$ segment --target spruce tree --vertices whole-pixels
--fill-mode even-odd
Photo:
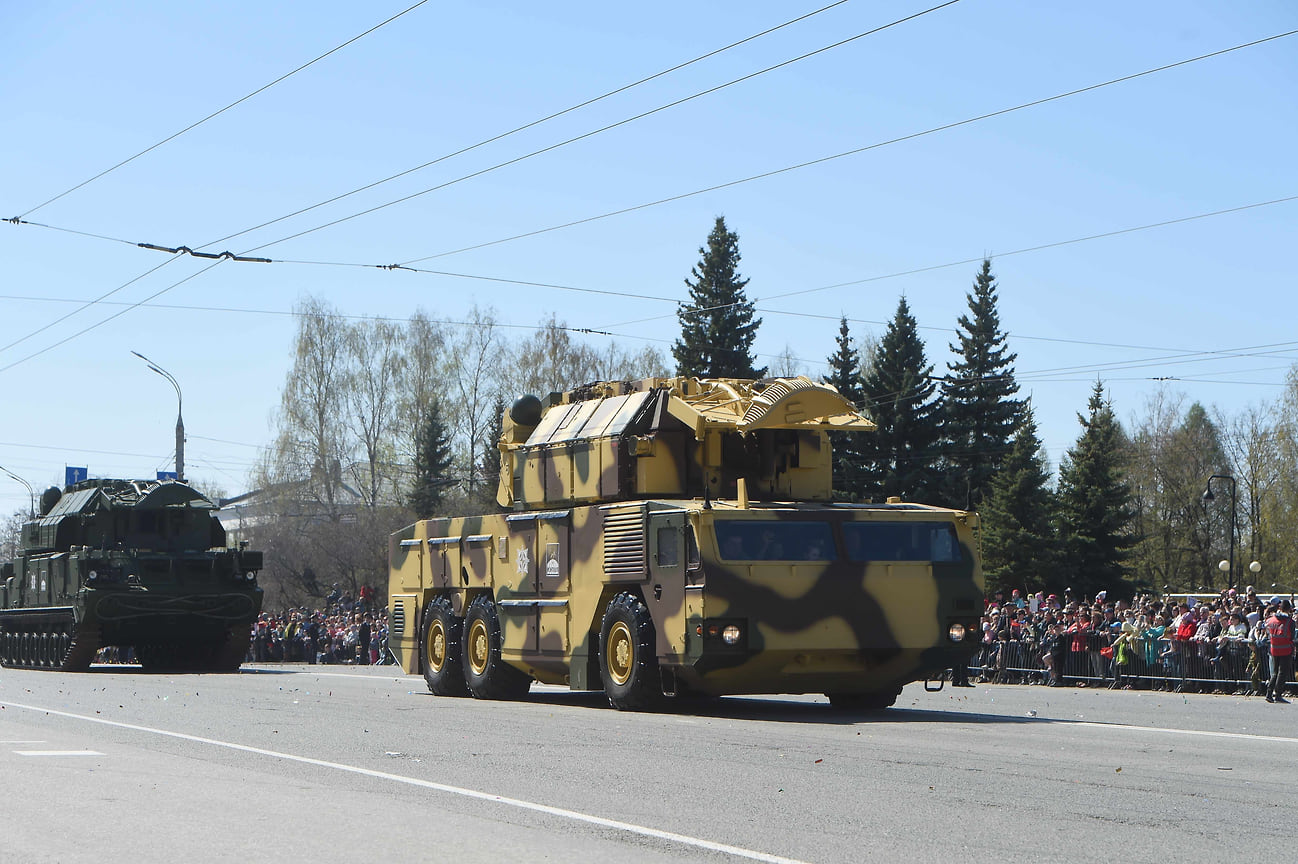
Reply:
[[[1063,555],[1061,573],[1075,591],[1092,598],[1099,589],[1112,590],[1122,583],[1126,574],[1125,562],[1138,539],[1132,529],[1135,516],[1132,492],[1125,479],[1125,462],[1129,448],[1126,437],[1109,404],[1104,400],[1102,383],[1097,381],[1088,403],[1088,415],[1077,415],[1083,431],[1062,461],[1059,478],[1057,523]]]
[[[727,230],[723,217],[717,217],[706,246],[699,249],[701,260],[691,271],[693,278],[684,280],[690,291],[690,301],[677,309],[682,331],[672,350],[681,376],[752,378],[766,377],[766,367],[756,368],[752,347],[761,318],[754,318],[754,304],[748,301],[743,290],[749,280],[741,278],[737,270],[740,259],[737,234]]]
[[[407,502],[408,507],[420,518],[430,518],[435,516],[446,490],[456,482],[450,471],[453,463],[449,432],[443,420],[439,401],[433,398],[423,415],[416,441],[416,449],[414,465],[415,477]]]
[[[493,404],[493,419],[483,437],[481,445],[482,455],[480,467],[484,486],[490,490],[494,490],[499,478],[501,462],[501,453],[497,445],[503,433],[503,420],[506,409],[504,398],[498,395]]]
[[[1018,391],[1012,366],[1017,355],[1007,351],[1005,333],[1001,330],[997,306],[996,282],[990,268],[990,259],[984,259],[971,293],[967,295],[969,313],[958,318],[957,344],[948,346],[958,359],[948,364],[949,374],[943,385],[945,451],[944,498],[946,503],[966,509],[979,509],[989,494],[993,478],[1008,454],[1023,408],[1023,401],[1013,398]]]
[[[1031,591],[1042,589],[1061,591],[1064,586],[1056,569],[1055,540],[1051,522],[1054,505],[1053,495],[1049,487],[1049,471],[1030,406],[1026,406],[1011,448],[1000,469],[993,478],[981,512],[983,564],[989,590],[1021,588]]]
[[[877,346],[871,370],[862,379],[865,409],[878,428],[874,434],[863,434],[859,440],[866,458],[864,477],[866,493],[875,500],[898,495],[905,500],[926,503],[939,503],[938,470],[940,435],[940,403],[935,397],[936,386],[932,379],[932,366],[926,361],[923,343],[918,335],[916,322],[902,296],[894,318]]]
[[[860,436],[874,434],[865,432],[830,432],[830,438],[833,455],[832,479],[835,496],[847,500],[857,500],[865,493],[863,472],[864,454]],[[864,406],[865,396],[862,386],[860,353],[853,345],[846,317],[842,316],[836,341],[837,349],[828,359],[830,374],[822,379],[832,385],[859,410]]]

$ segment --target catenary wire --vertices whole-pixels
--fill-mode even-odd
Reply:
[[[732,49],[808,19],[843,4],[849,0],[837,1],[759,32],[581,102],[441,156],[400,172],[227,236],[204,245],[215,245],[309,212],[414,173],[579,110]]]
[[[596,102],[620,92],[622,92],[633,87],[646,82],[655,78],[660,77],[678,69],[683,68],[694,63],[707,58],[713,56],[731,48],[735,47],[744,43],[768,34],[777,30],[781,29],[790,25],[806,19],[839,5],[844,2],[847,2],[847,0],[839,0],[839,2],[832,3],[826,6],[820,8],[811,12],[790,20],[784,23],[760,32],[754,35],[730,44],[721,48],[700,56],[684,63],[678,65],[671,68],[647,77],[640,80],[631,84],[629,84],[610,92],[580,104],[573,107],[541,119],[517,128],[506,133],[504,133],[486,141],[481,142],[470,147],[457,152],[457,153],[453,153],[434,161],[426,164],[429,165],[434,164],[434,162],[441,161],[446,158],[450,158],[450,156],[458,155],[458,153],[467,152],[468,150],[473,149],[484,144],[497,140],[506,136],[522,130],[536,125],[554,117],[560,116],[561,114],[565,114],[584,106]],[[183,252],[193,255],[196,254],[193,250],[186,246],[182,246],[173,248],[169,248],[160,246],[153,244],[139,243],[135,243],[131,245],[134,245],[149,248],[161,251],[165,251],[174,253]],[[239,232],[238,234],[230,235],[220,240],[213,241],[204,245],[198,248],[205,248],[222,242],[226,239],[232,238],[256,229],[248,229],[245,231]],[[37,333],[42,332],[49,327],[62,321],[67,319],[58,319],[60,320],[52,323],[53,324],[48,325],[35,333],[29,334],[13,344],[24,341]],[[19,224],[39,224],[37,223],[29,223],[24,221],[21,216],[19,217],[14,217],[10,219],[6,220],[16,225]],[[102,239],[106,239],[117,240],[117,242],[129,243],[132,241],[120,240],[116,238],[109,238],[102,235],[86,235],[89,236],[97,236]],[[53,226],[39,226],[42,227],[46,227],[51,228],[54,230],[63,230],[68,231],[71,233],[77,233],[86,234],[86,232],[77,232],[70,229],[63,229],[53,228]],[[845,42],[853,41],[855,39],[860,38],[865,35],[869,35],[869,33],[861,34],[848,40],[844,40],[844,43],[837,43],[840,44],[845,44]],[[370,184],[370,186],[365,187],[361,190],[353,190],[356,191],[363,191],[363,189],[372,188],[372,186],[377,185],[382,182],[386,182],[386,180],[373,184]],[[893,22],[893,23],[877,29],[885,29],[894,25],[901,22]],[[949,0],[949,2],[941,5],[951,5],[959,0]],[[919,17],[919,15],[927,14],[926,12],[922,12],[910,17]],[[74,315],[83,310],[77,310],[69,314]],[[814,53],[819,53],[822,51],[828,50],[828,48],[824,48],[817,52],[811,52]],[[377,265],[380,266],[388,266],[388,269],[396,269],[388,265]],[[346,196],[355,193],[347,193],[347,195],[339,196],[339,198],[344,197],[348,197]],[[103,295],[106,297],[117,292],[109,292],[109,294]],[[791,62],[796,62],[794,61],[786,61],[786,63],[779,65],[786,65]],[[0,372],[1,372],[10,367],[3,367],[5,368],[0,368]],[[224,253],[222,253],[227,255],[225,256],[233,258],[234,256]],[[413,6],[405,11],[409,11],[412,9],[417,7]],[[314,206],[323,206],[321,205],[315,205],[312,207],[306,209],[314,209]],[[34,210],[40,208],[34,208],[33,207],[33,211],[28,211],[28,213],[35,211]],[[394,16],[394,18],[388,20],[395,20],[395,17],[401,17],[399,16]],[[403,172],[403,174],[410,173],[410,171],[406,171],[408,172]],[[274,223],[263,223],[266,225]],[[582,289],[571,289],[574,290],[584,290]],[[754,75],[760,74],[762,73],[754,73]],[[282,220],[272,220],[275,222]],[[837,46],[828,46],[831,48]],[[330,200],[339,200],[337,198]],[[305,210],[297,212],[306,212]],[[910,19],[902,19],[903,21]],[[631,121],[623,121],[624,123]],[[412,171],[419,169],[411,169]],[[148,272],[152,274],[152,270]],[[331,203],[329,202],[321,202],[324,203]],[[396,179],[395,178],[387,178],[390,179]],[[142,275],[149,275],[147,273]],[[136,278],[143,278],[143,276]],[[724,86],[730,86],[728,85],[721,85]],[[657,110],[663,110],[661,109],[654,109]],[[398,176],[404,176],[402,175],[395,175]],[[412,269],[410,268],[403,268],[406,269]],[[422,1],[426,3],[426,0]],[[416,4],[417,6],[422,4]],[[940,6],[935,8],[941,8]],[[366,32],[372,32],[371,30]],[[354,39],[350,41],[356,41]],[[810,56],[809,54],[804,56]],[[769,71],[768,69],[763,71]],[[266,86],[272,86],[271,84]],[[250,94],[251,96],[256,94]],[[246,99],[251,97],[245,97]],[[689,98],[695,98],[694,96]],[[669,105],[664,107],[670,107]],[[611,128],[610,126],[605,128]],[[181,132],[176,134],[182,134]],[[595,134],[594,132],[589,134]],[[587,135],[582,137],[588,137]],[[555,146],[561,146],[560,144]],[[141,153],[136,155],[142,155]],[[281,218],[287,218],[286,216]],[[316,228],[311,230],[317,230]],[[116,290],[122,290],[120,288]],[[877,32],[875,31],[869,31],[872,32]],[[797,59],[802,59],[800,58],[794,58]],[[779,68],[777,67],[771,67],[774,68]],[[746,76],[749,77],[754,77],[752,76]],[[713,88],[716,89],[721,89],[719,88]],[[604,131],[602,130],[596,130],[599,131]],[[158,144],[154,147],[159,146]],[[422,167],[427,167],[425,166],[419,166]],[[297,215],[295,214],[289,214],[292,215]],[[264,227],[262,226],[256,226],[259,227]],[[273,244],[267,244],[270,245],[275,245]],[[202,256],[205,257],[210,257],[208,256]],[[26,359],[31,359],[29,358],[23,358]],[[932,11],[931,9],[927,11]],[[400,14],[405,14],[404,12]],[[377,26],[382,26],[381,24]],[[372,29],[377,29],[376,27]],[[360,38],[359,36],[355,38]],[[343,44],[348,44],[347,42]],[[338,50],[337,48],[333,50]],[[735,83],[734,81],[730,83]],[[227,107],[232,107],[231,105]],[[635,117],[631,119],[636,119]],[[621,125],[620,123],[616,125]],[[165,143],[164,141],[160,143]],[[552,149],[551,147],[547,149]],[[517,159],[513,161],[518,161]],[[85,182],[90,182],[89,180]],[[73,191],[72,189],[68,191]],[[62,194],[67,194],[66,192]],[[39,206],[44,206],[43,204]],[[275,242],[280,242],[279,240]],[[135,279],[131,281],[136,281]],[[341,48],[342,46],[338,46]],[[265,88],[261,88],[264,90]],[[174,138],[175,136],[171,136]],[[22,214],[25,216],[26,214]],[[300,68],[306,68],[305,67]]]
[[[1298,30],[1286,32],[1184,60],[1040,99],[850,150],[696,190],[536,230],[404,261],[403,266],[507,243],[638,211],[759,180],[765,179],[880,148],[1015,112],[1208,59],[1294,35]]]
[[[415,4],[315,58],[239,99],[214,112],[156,143],[20,214],[19,218],[25,217],[74,192],[141,157],[256,96],[309,67],[403,16],[429,1],[420,0]]]
[[[1155,228],[1159,228],[1211,217],[1236,213],[1264,206],[1298,200],[1298,195],[1142,225],[1029,247],[992,256],[998,258],[1038,251]],[[550,283],[401,267],[410,272],[448,277],[474,279],[533,287],[542,287],[668,302],[680,304],[678,299],[626,292],[583,288]],[[1015,339],[1084,346],[1182,353],[1172,355],[1178,357],[1215,353],[1154,346],[1013,334]],[[985,256],[966,259],[799,291],[777,296],[792,296],[905,276],[980,262]],[[296,316],[294,311],[184,305],[150,304],[150,308],[229,313]],[[569,332],[616,336],[670,344],[670,340],[652,339],[635,334],[609,333],[611,329],[656,320],[672,316],[657,316],[609,325],[602,328],[560,327]],[[43,302],[63,302],[80,304],[78,311],[96,303],[108,305],[104,300],[107,294],[94,301],[15,295],[0,295],[0,299]],[[836,321],[845,316],[756,307],[755,311],[767,314]],[[367,265],[336,262],[296,261],[272,259],[272,263],[389,269],[388,265]],[[385,316],[335,315],[340,318],[355,320],[369,319],[399,323],[407,319]],[[847,317],[849,323],[886,326],[887,322]],[[493,322],[493,326],[522,329],[541,329],[534,325],[512,325]],[[919,325],[919,329],[950,332],[950,328],[933,325]],[[436,322],[452,326],[469,326],[474,322],[448,321]],[[799,362],[825,365],[825,361],[802,358],[792,358]],[[734,304],[728,304],[703,310],[691,310],[699,314]],[[131,308],[142,304],[120,303]],[[761,356],[780,358],[780,355],[766,354]],[[765,302],[757,298],[754,303]]]
[[[1162,66],[1118,78],[1081,88],[1077,89],[1053,96],[1009,108],[989,113],[973,118],[971,118],[942,126],[923,132],[917,133],[890,141],[861,148],[831,157],[827,157],[811,162],[806,163],[779,170],[781,171],[772,172],[762,175],[758,175],[758,177],[770,176],[776,173],[780,173],[820,162],[828,161],[829,159],[838,158],[843,156],[861,152],[881,146],[888,143],[894,143],[898,141],[907,140],[918,137],[922,135],[929,134],[933,132],[968,124],[979,120],[1001,115],[1014,111],[1020,110],[1024,108],[1042,104],[1058,100],[1070,96],[1098,89],[1103,87],[1122,82],[1131,80],[1142,77],[1162,71],[1186,65],[1201,60],[1219,56],[1235,51],[1240,50],[1244,48],[1251,47],[1262,44],[1293,35],[1294,33],[1298,33],[1298,30],[1292,30],[1284,33],[1278,34],[1258,40],[1254,40],[1250,42],[1202,55]],[[137,303],[109,318],[79,332],[73,336],[52,345],[41,351],[26,357],[8,366],[0,367],[0,372],[6,371],[19,363],[24,362],[39,354],[65,343],[76,336],[81,335],[91,329],[109,321],[131,309],[141,305],[151,299],[153,299],[163,293],[170,290],[180,283],[175,283],[177,284],[164,289],[156,294]],[[1094,235],[1091,237],[1085,238],[1081,238],[1071,241],[1062,241],[1056,244],[1048,244],[1045,246],[1037,247],[1033,247],[1033,250],[1016,250],[1015,252],[1007,253],[1003,255],[1018,254],[1027,251],[1031,251],[1042,248],[1050,248],[1053,246],[1064,245],[1070,242],[1080,242],[1086,239],[1095,239],[1101,236],[1114,236],[1115,234],[1128,233],[1135,230],[1140,230],[1145,226],[1138,226],[1137,228],[1125,229],[1115,232],[1110,232],[1104,235]],[[801,292],[791,292],[787,294],[779,295],[774,295],[777,297],[782,297],[793,296],[800,294],[810,293],[814,291],[825,290],[834,287],[841,287],[847,284],[859,284],[862,282],[872,280],[859,280],[858,282],[852,283],[843,283],[839,285],[831,286],[827,286],[817,289],[807,289]],[[431,258],[440,257],[444,255],[454,254],[452,251],[447,253],[441,253],[438,255],[431,256],[421,259],[415,259],[400,265],[378,265],[387,267],[390,269],[402,268],[409,269],[406,265]],[[1264,202],[1252,205],[1246,205],[1240,208],[1234,208],[1230,211],[1219,211],[1222,212],[1234,212],[1235,210],[1248,209],[1251,207],[1264,206],[1273,203],[1279,203],[1283,201],[1294,200],[1291,196],[1290,198],[1278,199],[1268,202]],[[1180,221],[1188,221],[1195,218],[1203,218],[1207,215],[1218,215],[1215,213],[1211,214],[1201,214],[1200,216],[1192,217],[1185,217],[1185,219],[1179,220],[1173,220],[1167,223],[1159,223],[1162,224],[1173,224]],[[950,5],[949,3],[941,5],[917,14],[911,18],[917,17],[920,15],[927,14],[928,11],[933,11],[941,8],[946,5]],[[284,242],[282,241],[273,241],[275,242],[247,251],[255,251],[269,245],[275,245],[275,243]],[[946,265],[937,265],[934,267],[924,269],[938,269],[947,266],[956,266],[953,264]],[[747,182],[747,180],[743,180],[739,181],[734,181],[731,183],[722,185],[734,185],[740,182]],[[802,58],[797,58],[778,65],[787,65],[791,62],[796,62],[796,60]],[[745,77],[751,77],[762,73],[758,72]],[[329,224],[337,224],[337,221],[346,221],[346,219],[341,219]],[[894,24],[884,25],[884,27],[888,27],[900,22],[892,22]],[[8,221],[17,222],[16,218]],[[494,245],[494,243],[482,244],[483,245]],[[192,276],[180,281],[187,281],[188,278],[192,278]],[[807,55],[802,55],[803,57],[812,56],[809,54]],[[495,243],[504,242],[506,241],[494,241]],[[372,209],[379,209],[377,208],[372,208],[371,210],[365,212],[372,212]],[[829,50],[826,48],[824,49],[820,49],[820,51]],[[852,37],[853,39],[861,37],[859,35],[856,37]],[[467,251],[467,247],[466,249],[455,251]],[[470,248],[481,248],[481,244],[480,246]],[[951,2],[957,2],[957,0],[951,0]],[[757,179],[757,177],[752,178],[746,178],[749,179]],[[301,234],[293,235],[294,236],[301,236]],[[354,218],[355,217],[347,217],[347,219]],[[285,240],[293,238],[282,238]],[[518,235],[521,236],[531,236],[529,235]],[[775,297],[771,298],[765,298],[768,299],[775,299]],[[653,205],[641,205],[643,206],[651,206]],[[1148,227],[1158,227],[1157,225]],[[301,233],[311,233],[309,231]],[[189,250],[185,247],[180,248],[184,249]],[[506,238],[509,239],[518,239],[516,238]],[[878,31],[869,31],[873,33]],[[852,41],[850,39],[843,41]],[[840,42],[835,44],[844,44]],[[736,79],[740,81],[745,79]],[[712,91],[703,91],[707,93]],[[399,202],[390,202],[394,204]],[[319,229],[310,229],[312,231]],[[365,215],[363,214],[354,214],[357,215]],[[603,218],[601,217],[592,217],[595,218]],[[582,220],[585,221],[593,221],[591,220]],[[572,224],[580,224],[578,223],[569,223]],[[532,232],[535,233],[543,233],[541,232]],[[882,277],[873,277],[876,278],[884,278]],[[620,325],[611,325],[614,326],[622,326]],[[582,331],[585,332],[593,332],[591,331]],[[885,28],[877,28],[881,30]],[[820,52],[812,52],[813,54]],[[777,67],[771,67],[769,68],[779,68]],[[712,89],[720,89],[720,87]],[[692,99],[696,97],[688,97]],[[658,111],[662,109],[654,109]],[[626,123],[630,121],[622,121]],[[604,127],[608,129],[612,127]],[[420,195],[424,193],[416,193]],[[409,199],[401,199],[405,201]],[[620,211],[624,213],[628,211]],[[546,229],[550,231],[554,229]],[[969,263],[968,261],[961,263]],[[205,270],[199,272],[207,272]],[[900,19],[903,20],[910,20],[908,19]],[[719,85],[722,86],[729,86],[727,85]],[[716,188],[723,188],[721,187],[713,187]],[[694,194],[701,194],[699,193],[691,193]],[[634,209],[641,209],[639,208],[631,208]],[[328,227],[326,226],[318,226],[321,227]],[[915,272],[922,272],[920,271],[912,271]],[[868,35],[866,34],[859,34],[862,35]]]
[[[828,45],[646,111],[511,159],[402,197],[245,250],[244,254],[268,248],[414,199],[521,162],[531,158],[598,135],[735,85],[875,34],[955,4],[961,0],[948,0],[940,4]]]
[[[177,258],[171,258],[92,300],[85,301],[76,309],[15,340],[0,348],[0,354],[56,326],[92,306],[103,304],[108,298],[174,262]]]
[[[0,374],[71,341],[119,317],[172,290],[197,276],[204,274],[223,262],[219,260],[181,279],[145,298],[129,305],[119,311],[60,340],[23,357],[0,368]]]
[[[1042,104],[1054,101],[1070,96],[1091,91],[1114,84],[1131,80],[1159,72],[1178,67],[1202,60],[1223,55],[1231,52],[1266,43],[1298,33],[1298,30],[1292,30],[1283,33],[1231,47],[1173,63],[1118,78],[1059,94],[1053,96],[1012,107],[966,119],[927,130],[887,141],[874,144],[831,156],[798,164],[762,174],[738,180],[701,190],[652,202],[634,207],[608,213],[598,216],[576,221],[553,227],[511,237],[459,249],[411,260],[395,265],[342,265],[335,262],[335,266],[368,266],[381,267],[385,269],[413,269],[409,265],[439,257],[443,257],[461,252],[482,248],[488,246],[495,245],[517,239],[551,231],[584,223],[645,208],[691,196],[718,189],[772,176],[812,165],[824,162],[884,146],[888,144],[912,139],[943,130],[972,123],[982,119],[998,116],[1025,108]],[[1165,223],[1159,223],[1159,225],[1139,226],[1108,233],[1103,235],[1095,235],[1085,238],[1078,238],[1067,241],[1061,241],[1055,244],[1048,244],[1044,246],[1036,247],[1004,253],[999,257],[1004,257],[1044,248],[1072,243],[1082,242],[1089,239],[1096,239],[1102,236],[1115,236],[1119,234],[1128,233],[1139,230],[1143,230],[1147,227],[1158,227],[1162,224],[1174,224],[1180,221],[1189,221],[1196,219],[1227,212],[1233,212],[1237,210],[1249,209],[1255,207],[1265,206],[1271,204],[1294,200],[1296,196],[1292,196],[1287,198],[1277,199],[1271,201],[1248,205],[1226,211],[1217,211],[1213,213],[1205,214],[1200,214],[1196,216],[1186,217],[1180,220],[1171,220]],[[799,294],[828,290],[839,287],[845,287],[849,285],[861,284],[875,279],[892,278],[889,276],[881,276],[868,279],[845,283],[813,289],[806,289],[801,292],[792,292],[770,298],[763,298],[766,300],[775,299],[782,297],[795,296]],[[926,268],[922,268],[899,275],[908,275],[912,273],[924,272],[928,270],[933,270],[970,263],[973,261],[982,259],[967,259],[960,262],[951,262],[946,264],[936,265]],[[7,220],[15,224],[19,224],[20,220],[16,217],[15,218]],[[626,326],[623,324],[616,324],[609,327]],[[189,251],[188,247],[178,247],[182,250]],[[274,241],[271,245],[283,241]],[[627,324],[641,322],[624,322]],[[266,246],[257,247],[257,249],[264,248]],[[654,319],[641,319],[644,320],[656,320]],[[916,14],[927,14],[922,12]],[[286,240],[292,238],[282,238]],[[247,251],[257,251],[255,249]],[[935,9],[940,7],[932,7]]]
[[[1215,217],[1273,205],[1298,201],[1298,194],[1169,220],[1135,226],[998,253],[993,256],[985,255],[823,286],[757,298],[749,302],[758,303],[849,287],[977,263],[989,257],[998,259],[1056,248]],[[602,325],[608,329],[670,318],[669,314]],[[723,304],[691,311],[695,314],[702,314],[726,308],[736,304]],[[757,311],[811,317],[815,317],[813,313],[787,312],[780,310],[763,309]]]

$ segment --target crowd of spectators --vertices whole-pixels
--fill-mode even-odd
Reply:
[[[356,599],[335,589],[326,597],[325,609],[291,608],[278,613],[263,612],[255,623],[247,660],[254,662],[293,662],[329,664],[381,665],[392,662],[387,650],[388,624],[386,610],[376,609],[372,591],[363,589]]]
[[[970,671],[984,681],[1121,688],[1171,689],[1180,692],[1204,692],[1264,695],[1273,669],[1267,620],[1292,613],[1289,598],[1262,599],[1251,585],[1244,592],[1228,589],[1213,597],[1137,595],[1133,600],[1110,600],[1102,590],[1093,599],[1055,594],[995,591],[982,617],[982,646]]]

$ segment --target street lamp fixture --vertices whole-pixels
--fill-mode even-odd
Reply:
[[[1220,562],[1219,567],[1227,574],[1228,588],[1234,588],[1235,584],[1233,564],[1234,558],[1237,510],[1236,503],[1236,479],[1229,475],[1214,474],[1208,480],[1202,499],[1205,503],[1214,501],[1215,497],[1212,491],[1212,480],[1224,480],[1229,482],[1230,494],[1230,525],[1229,548],[1229,560]]]
[[[183,401],[180,387],[176,379],[171,374],[143,355],[135,351],[131,351],[132,354],[145,361],[149,369],[162,376],[171,383],[176,393],[178,401],[178,411],[176,427],[176,438],[175,463],[177,480],[184,481],[184,445],[185,439],[183,421]]]
[[[12,479],[26,487],[29,493],[30,512],[30,516],[33,520],[36,515],[34,492],[33,487],[25,480],[2,466],[0,466],[0,472],[2,472]]]

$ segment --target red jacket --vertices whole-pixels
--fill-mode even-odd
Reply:
[[[1289,656],[1293,654],[1294,630],[1294,623],[1292,617],[1277,614],[1268,619],[1265,625],[1269,635],[1270,645],[1270,653],[1274,656]]]

